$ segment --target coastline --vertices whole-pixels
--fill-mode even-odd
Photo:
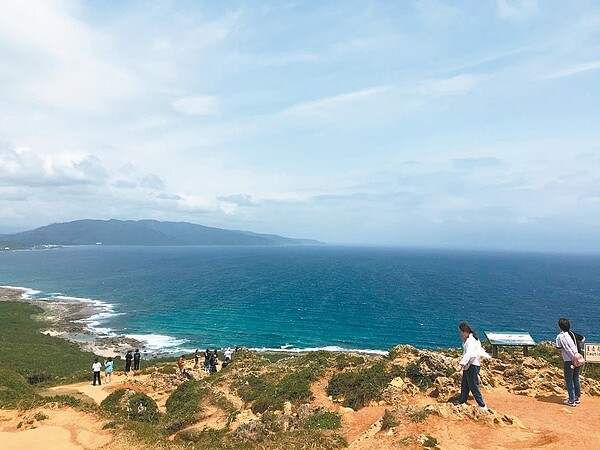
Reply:
[[[28,303],[41,307],[44,312],[39,316],[49,324],[42,333],[55,337],[59,337],[79,345],[83,350],[88,351],[102,357],[123,357],[128,350],[139,349],[145,358],[152,358],[178,355],[182,353],[192,353],[191,349],[162,350],[152,346],[150,342],[130,336],[102,332],[102,328],[93,326],[98,324],[98,319],[110,313],[112,306],[102,302],[86,299],[60,296],[56,298],[40,297],[33,297],[40,292],[26,287],[10,286],[0,286],[0,301],[15,301]],[[332,346],[309,348],[297,348],[287,345],[280,348],[248,348],[258,353],[283,357],[304,355],[311,352],[324,351],[335,353],[357,354],[369,357],[388,355],[388,351],[380,350],[356,349],[348,349]]]
[[[102,335],[90,329],[89,325],[92,318],[102,313],[96,303],[73,300],[42,298],[31,298],[32,291],[26,288],[7,286],[0,286],[0,301],[13,301],[29,303],[38,306],[44,311],[39,317],[49,324],[43,333],[52,336],[61,338],[77,344],[83,349],[103,357],[113,357],[123,356],[127,350],[138,348],[147,356],[154,356],[148,353],[144,342],[124,335]]]

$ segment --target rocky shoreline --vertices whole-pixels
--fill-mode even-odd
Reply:
[[[93,333],[89,328],[86,320],[98,313],[98,308],[91,303],[72,301],[64,301],[42,298],[33,300],[27,297],[27,291],[23,289],[10,287],[0,287],[0,301],[16,301],[29,303],[41,307],[44,312],[40,315],[40,319],[46,321],[49,325],[43,333],[65,339],[80,345],[82,349],[104,357],[110,357],[123,356],[127,350],[138,348],[147,356],[155,356],[147,353],[144,342],[123,335],[113,336],[103,336]]]

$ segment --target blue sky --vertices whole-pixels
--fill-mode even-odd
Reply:
[[[85,218],[153,219],[194,222],[211,226],[318,239],[334,243],[576,251],[600,251],[600,3],[592,1],[546,1],[524,0],[471,1],[191,2],[83,2],[46,0],[3,3],[0,19],[0,232],[21,231],[50,223]]]

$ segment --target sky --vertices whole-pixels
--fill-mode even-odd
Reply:
[[[103,219],[185,221],[209,226],[352,244],[487,249],[600,252],[600,2],[551,0],[419,1],[126,1],[0,0],[0,233],[18,232],[52,223],[86,218]]]

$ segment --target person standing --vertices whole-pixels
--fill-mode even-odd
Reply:
[[[178,367],[180,375],[185,376],[185,356],[183,355],[181,355],[178,360]]]
[[[209,349],[207,348],[204,353],[204,368],[205,372],[209,372],[210,365],[211,353]]]
[[[134,375],[135,373],[135,372],[140,370],[140,365],[141,355],[139,349],[136,349],[134,354],[133,357],[133,365]]]
[[[560,331],[556,338],[556,347],[561,350],[561,354],[564,366],[564,377],[566,386],[568,393],[568,398],[564,400],[564,404],[571,407],[575,407],[580,403],[581,391],[580,378],[579,380],[580,371],[580,367],[575,367],[573,364],[574,355],[579,351],[579,342],[584,342],[586,338],[570,330],[570,323],[568,319],[564,318],[560,318],[558,324]]]
[[[193,369],[199,369],[200,352],[199,349],[196,349],[194,357],[194,364]]]
[[[487,411],[488,409],[483,399],[479,386],[480,358],[483,357],[489,358],[490,356],[483,349],[476,332],[465,322],[459,323],[459,329],[462,341],[463,354],[461,359],[456,368],[457,372],[462,370],[461,390],[458,400],[458,405],[466,403],[470,391],[481,409]]]
[[[106,382],[109,383],[111,382],[111,378],[113,370],[113,361],[111,357],[110,356],[106,362],[105,360],[104,366]]]
[[[217,373],[217,367],[219,364],[218,357],[218,353],[216,348],[210,358],[209,368],[209,372],[210,374]]]
[[[128,350],[125,357],[125,375],[128,376],[128,375],[131,370],[131,366],[133,357],[132,354],[131,350]]]
[[[93,379],[93,383],[94,387],[96,384],[96,380],[98,383],[98,385],[101,385],[101,379],[100,375],[101,369],[101,365],[97,358],[95,358],[93,365],[92,363]]]

